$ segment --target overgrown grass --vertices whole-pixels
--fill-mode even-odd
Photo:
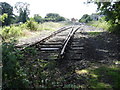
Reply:
[[[47,30],[54,31],[61,27],[66,26],[66,23],[52,22],[47,22],[40,24],[36,23],[38,22],[33,21],[29,20],[31,21],[28,21],[25,23],[18,26],[13,26],[15,25],[10,26],[6,26],[1,29],[3,30],[0,30],[0,34],[2,34],[2,37],[6,40],[13,38],[15,38],[15,39],[19,37],[24,37],[28,36],[26,37],[31,36],[30,34],[29,36],[30,32],[31,32],[35,31],[34,32],[38,31],[36,32],[40,31],[41,32],[43,30]]]
[[[88,23],[87,24],[87,25],[94,26],[94,27],[103,28],[104,30],[108,30],[110,28],[110,24],[108,22],[104,21],[92,21]]]
[[[92,21],[86,24],[92,26],[99,28],[103,28],[103,29],[108,31],[112,33],[119,34],[120,34],[120,24],[114,24],[109,21],[108,22],[102,19],[103,20],[93,21]]]
[[[65,24],[64,23],[60,23],[50,22],[46,22],[42,24],[39,24],[38,30],[54,30],[54,31],[59,28],[65,26]]]

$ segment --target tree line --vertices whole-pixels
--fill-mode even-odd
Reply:
[[[17,2],[15,5],[15,7],[12,6],[6,2],[0,2],[0,21],[2,24],[2,26],[6,26],[12,24],[22,22],[24,23],[28,20],[30,20],[29,14],[30,16],[30,12],[29,8],[30,4],[21,2]],[[35,14],[33,18],[36,22],[41,23],[50,21],[57,22],[61,21],[65,21],[65,18],[56,13],[49,13],[44,17],[46,18],[42,18],[39,14]],[[19,15],[14,14],[13,9],[15,9],[15,10],[18,14]]]

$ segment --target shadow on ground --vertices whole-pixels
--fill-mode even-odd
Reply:
[[[65,60],[61,61],[60,65],[58,67],[60,74],[59,72],[59,77],[64,79],[65,86],[71,87],[73,88],[77,87],[84,88],[112,88],[112,89],[120,87],[120,66],[120,37],[109,33],[107,32],[98,32],[100,33],[92,32],[85,32],[81,33],[82,37],[76,39],[83,41],[80,43],[84,43],[84,49],[81,60],[74,61],[66,58]],[[79,33],[78,35],[80,35]]]

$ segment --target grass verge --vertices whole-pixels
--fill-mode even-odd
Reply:
[[[40,24],[36,23],[38,22],[31,21],[27,21],[27,22],[18,26],[13,25],[9,26],[6,26],[1,29],[0,27],[0,33],[5,40],[10,40],[12,38],[17,39],[23,37],[21,38],[26,37],[31,37],[32,36],[33,38],[33,35],[36,35],[36,33],[40,33],[43,29],[44,30],[54,31],[61,27],[66,26],[66,23],[52,22],[47,22]],[[32,35],[31,34],[32,32]]]

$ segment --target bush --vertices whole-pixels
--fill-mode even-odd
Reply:
[[[4,39],[7,39],[13,37],[17,37],[21,35],[22,35],[22,31],[20,27],[10,26],[8,27],[6,27],[2,29],[2,35]]]
[[[32,31],[34,31],[38,30],[38,23],[32,20],[30,20],[26,22],[26,27]]]
[[[3,80],[2,85],[3,89],[10,88],[23,88],[28,87],[29,83],[29,81],[28,81],[26,73],[23,71],[22,67],[20,67],[19,59],[20,61],[22,58],[22,54],[21,56],[20,50],[19,52],[16,48],[15,50],[14,43],[15,42],[11,42],[7,43],[5,41],[2,45],[3,50],[2,53],[3,57],[2,59],[3,65],[3,69],[1,70],[3,70],[2,74]]]
[[[27,28],[26,24],[21,24],[20,27],[22,29],[26,29]]]
[[[116,34],[120,34],[120,24],[111,24],[110,28],[109,26],[109,31]]]

